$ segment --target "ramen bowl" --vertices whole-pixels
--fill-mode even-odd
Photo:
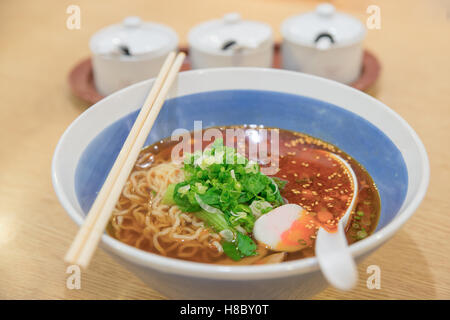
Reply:
[[[424,197],[429,182],[429,165],[425,148],[414,130],[394,111],[379,101],[355,89],[333,81],[292,71],[252,68],[224,68],[191,71],[180,74],[147,139],[147,145],[169,136],[178,128],[193,129],[194,121],[202,121],[203,127],[246,124],[254,124],[303,132],[332,143],[361,163],[371,175],[378,188],[381,200],[381,214],[376,232],[349,247],[356,261],[360,262],[392,237],[412,215]],[[319,269],[318,260],[314,257],[268,265],[232,266],[199,263],[164,257],[129,246],[104,233],[100,246],[125,267],[133,272],[152,288],[170,298],[189,299],[292,299],[309,298],[326,288],[327,284]],[[88,109],[71,124],[60,139],[54,154],[52,166],[52,177],[55,191],[62,205],[77,225],[81,225],[119,151],[154,80],[148,80],[123,89],[102,100]]]

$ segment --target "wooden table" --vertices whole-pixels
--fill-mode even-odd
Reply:
[[[116,263],[102,251],[97,252],[89,270],[83,273],[81,290],[66,289],[66,268],[62,258],[76,231],[75,224],[68,218],[53,192],[50,173],[52,155],[58,139],[65,129],[89,105],[72,96],[66,78],[71,67],[80,59],[89,55],[88,42],[90,36],[101,27],[120,21],[127,15],[139,15],[146,20],[158,21],[172,26],[179,34],[181,43],[185,45],[188,29],[199,22],[237,10],[246,18],[262,20],[272,25],[279,40],[279,24],[287,16],[312,9],[318,2],[293,0],[259,0],[119,1],[5,1],[0,1],[0,32],[2,41],[0,57],[0,298],[63,299],[155,299],[164,298]],[[365,46],[377,55],[383,66],[381,77],[370,93],[391,107],[408,121],[423,140],[429,154],[431,165],[431,183],[425,200],[413,217],[396,236],[360,266],[360,280],[356,289],[346,293],[329,288],[314,298],[319,299],[423,299],[450,298],[450,200],[448,184],[450,180],[450,79],[450,6],[444,1],[356,1],[333,1],[338,8],[365,20],[367,5],[375,4],[381,8],[381,29],[368,31]],[[72,3],[81,7],[81,30],[66,29],[66,7]],[[366,286],[366,267],[373,264],[381,267],[381,290],[369,290]]]

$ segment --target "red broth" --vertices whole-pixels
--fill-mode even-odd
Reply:
[[[335,146],[321,140],[301,133],[284,130],[280,130],[280,170],[275,176],[288,181],[281,193],[289,203],[295,203],[306,209],[314,219],[315,226],[321,225],[332,232],[339,218],[344,214],[353,193],[350,181],[338,164],[334,160],[324,156],[321,150],[329,151],[337,154],[342,158],[348,161],[356,175],[358,183],[358,191],[355,209],[347,226],[346,232],[348,243],[353,243],[366,237],[375,231],[380,212],[380,198],[375,184],[366,170],[354,159]],[[295,259],[302,256],[313,256],[313,244],[310,249],[288,255],[288,259]]]

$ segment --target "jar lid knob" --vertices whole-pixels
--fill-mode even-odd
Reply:
[[[241,20],[241,15],[238,13],[228,13],[223,16],[223,20],[226,24],[230,24],[238,22]]]
[[[319,16],[329,18],[327,17],[331,17],[334,13],[335,11],[335,7],[331,4],[327,3],[322,3],[324,4],[319,4],[316,8],[316,12]]]
[[[141,26],[142,22],[140,18],[136,16],[129,16],[131,17],[126,17],[123,21],[123,26],[127,28],[137,28]]]

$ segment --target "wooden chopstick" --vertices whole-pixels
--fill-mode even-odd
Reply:
[[[65,257],[66,262],[74,264],[79,254],[81,248],[84,244],[87,238],[87,236],[98,217],[98,215],[105,202],[107,197],[110,192],[125,161],[138,134],[142,127],[143,123],[149,112],[162,86],[163,81],[165,80],[175,58],[175,53],[171,52],[166,59],[149,94],[146,99],[142,108],[138,115],[132,128],[121,150],[118,155],[114,164],[108,175],[91,208],[83,225],[79,230],[72,244]]]
[[[145,141],[164,102],[168,92],[177,75],[185,56],[185,53],[179,53],[174,62],[175,54],[170,53],[163,65],[159,74],[124,144],[88,215],[88,216],[66,255],[65,261],[72,264],[77,264],[86,269],[108,222],[112,211],[119,197],[125,183],[135,163]]]

